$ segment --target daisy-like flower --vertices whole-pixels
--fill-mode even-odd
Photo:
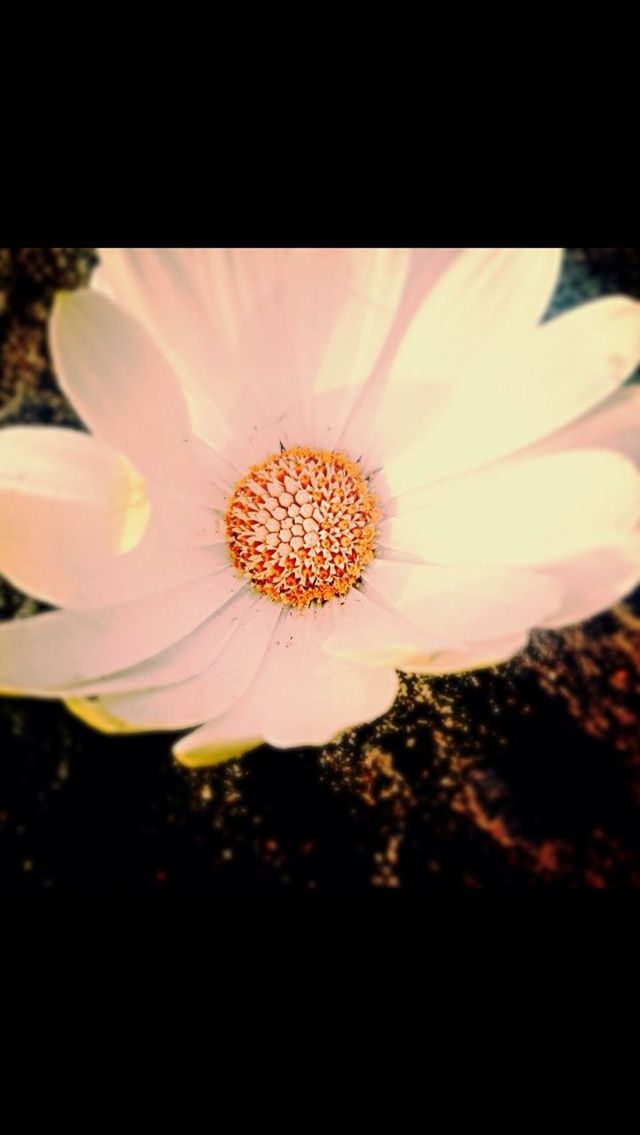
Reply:
[[[5,693],[61,699],[84,720],[103,731],[190,730],[173,749],[186,765],[212,764],[264,742],[281,747],[326,743],[343,730],[386,713],[396,697],[399,670],[433,675],[506,661],[524,647],[532,627],[556,628],[592,616],[629,592],[640,578],[639,392],[622,386],[640,360],[640,304],[621,296],[602,298],[541,324],[557,281],[562,253],[556,249],[121,250],[107,249],[92,288],[56,298],[50,340],[58,380],[90,433],[50,427],[10,427],[0,432],[0,569],[14,585],[61,609],[0,626],[0,686]]]

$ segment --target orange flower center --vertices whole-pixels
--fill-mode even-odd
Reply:
[[[296,447],[284,451],[253,467],[235,487],[225,518],[227,540],[234,566],[246,575],[256,589],[274,600],[299,607],[345,594],[358,580],[364,567],[373,558],[376,527],[381,512],[358,466],[340,453]]]

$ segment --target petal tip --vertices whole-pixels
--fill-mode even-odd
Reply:
[[[63,701],[68,710],[85,724],[102,733],[111,734],[129,733],[138,731],[110,713],[98,702],[83,698],[70,698]]]
[[[177,762],[185,768],[194,769],[212,767],[242,756],[264,743],[261,737],[248,738],[232,742],[189,746],[189,735],[173,746],[172,752]]]

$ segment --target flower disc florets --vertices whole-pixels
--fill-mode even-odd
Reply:
[[[345,594],[359,579],[363,569],[373,558],[377,522],[380,517],[380,510],[358,465],[340,453],[296,447],[273,456],[255,467],[236,485],[225,518],[227,541],[234,565],[247,576],[255,588],[272,599],[299,607]]]

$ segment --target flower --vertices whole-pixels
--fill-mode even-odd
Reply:
[[[554,628],[585,619],[628,593],[640,579],[639,390],[622,386],[640,360],[640,304],[621,295],[602,298],[541,324],[562,264],[559,249],[326,249],[262,250],[107,249],[92,288],[56,297],[50,343],[59,382],[90,432],[24,425],[0,431],[0,568],[13,584],[60,608],[0,626],[0,686],[5,693],[61,699],[89,724],[108,732],[191,729],[173,748],[178,759],[190,766],[215,763],[266,741],[280,747],[325,743],[353,725],[377,718],[393,705],[400,671],[439,675],[494,664],[520,652],[534,627]]]

